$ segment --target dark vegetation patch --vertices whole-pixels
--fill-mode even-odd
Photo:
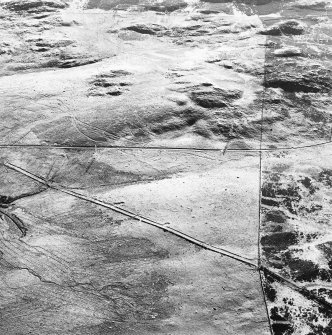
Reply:
[[[281,183],[277,183],[272,181],[265,181],[262,187],[262,195],[263,197],[274,198],[276,197],[278,189],[277,187],[281,185]]]
[[[330,267],[332,271],[332,242],[330,241],[328,242],[327,242],[317,245],[317,248],[323,252],[326,257],[330,262]]]
[[[319,325],[312,325],[313,332],[307,334],[310,335],[331,335],[332,333],[332,320],[326,327]]]
[[[278,207],[279,205],[279,201],[277,201],[277,200],[264,197],[262,197],[261,201],[262,205],[270,206],[274,207]]]
[[[265,215],[265,222],[272,221],[270,222],[279,223],[286,223],[287,221],[287,217],[283,211],[279,210],[270,210],[272,211],[268,211]]]
[[[289,335],[293,334],[294,330],[294,328],[292,324],[286,323],[273,323],[272,326],[272,328],[274,335]]]
[[[310,196],[314,195],[317,190],[318,190],[319,186],[314,184],[314,178],[302,177],[296,179],[291,176],[285,176],[274,172],[269,174],[268,179],[263,183],[262,190],[262,204],[273,206],[283,207],[288,210],[292,214],[301,214],[306,215],[319,212],[324,208],[321,204],[310,200]],[[324,177],[322,177],[322,173],[320,173],[316,180],[323,182]],[[281,180],[282,175],[285,180]]]
[[[318,233],[307,233],[309,234],[305,234],[305,239],[307,243],[308,242],[311,242],[318,238]],[[303,234],[304,235],[303,233],[300,234]]]
[[[311,261],[298,259],[289,259],[287,263],[290,269],[292,277],[297,281],[302,281],[311,282],[319,277],[320,272],[319,270],[319,266]]]
[[[274,280],[268,272],[263,270],[263,278],[264,292],[266,296],[270,302],[274,302],[277,296],[277,292],[276,290],[273,286]]]
[[[271,320],[276,321],[289,321],[290,315],[289,308],[286,304],[284,307],[275,307],[271,308]]]
[[[317,295],[323,298],[327,298],[327,299],[332,301],[332,291],[331,289],[321,288],[315,288],[317,289],[313,289],[312,292]]]
[[[318,181],[323,183],[325,186],[332,187],[332,170],[328,169],[324,169],[324,170],[320,172],[317,179]]]
[[[261,243],[264,249],[273,247],[272,248],[279,251],[281,250],[285,250],[290,246],[296,244],[298,241],[298,237],[297,233],[293,232],[281,232],[279,233],[275,233],[261,237]]]
[[[271,229],[272,232],[282,232],[283,230],[283,226],[281,225],[274,225]]]
[[[317,203],[312,203],[309,205],[303,206],[299,206],[298,210],[301,212],[308,213],[314,213],[322,210],[323,206]]]
[[[328,335],[332,334],[331,331],[332,322],[331,320],[326,327],[320,324],[320,320],[326,321],[330,320],[330,312],[328,312],[328,308],[324,308],[323,304],[316,307],[314,303],[313,307],[303,307],[296,304],[293,298],[284,297],[282,301],[284,305],[271,307],[269,311],[273,327],[274,334],[285,335],[293,335],[295,328],[294,321],[299,321],[302,323],[307,325],[311,329],[310,333],[305,333],[313,335],[319,334],[322,335]],[[309,300],[313,297],[309,291],[305,294]],[[277,296],[278,298],[278,291]]]
[[[297,213],[300,200],[302,199],[300,187],[293,181],[288,184],[276,181],[272,181],[270,180],[263,183],[262,190],[262,196],[270,198],[276,198],[280,199],[280,204],[282,204],[290,213],[295,214]]]
[[[299,182],[303,183],[301,184],[303,185],[308,189],[310,194],[314,194],[315,192],[318,188],[312,184],[312,179],[308,177],[304,177],[303,179],[299,179]]]
[[[263,228],[266,233],[279,233],[283,231],[286,227],[287,222],[288,218],[283,211],[279,210],[271,210],[267,212],[266,212],[264,216],[263,215],[262,226]]]
[[[265,294],[269,301],[274,302],[276,298],[277,294],[277,291],[273,288],[271,284],[267,283],[265,286]]]
[[[311,282],[318,279],[327,282],[331,282],[332,275],[332,271],[321,267],[317,264],[309,260],[303,260],[298,258],[294,256],[292,252],[288,250],[288,251],[284,252],[282,257],[283,259],[283,263],[289,268],[291,277],[296,281],[305,282]]]
[[[262,186],[262,205],[266,205],[279,208],[269,210],[263,207],[263,217],[262,226],[264,233],[261,239],[262,250],[268,264],[276,269],[281,269],[287,272],[294,282],[312,282],[317,280],[325,282],[332,282],[332,254],[329,243],[320,244],[318,248],[323,251],[328,261],[329,269],[324,268],[312,261],[299,259],[293,248],[301,243],[310,243],[318,239],[320,235],[318,232],[306,233],[299,231],[292,231],[289,225],[291,225],[290,216],[286,214],[286,209],[291,214],[306,218],[316,217],[319,212],[323,210],[323,205],[314,201],[313,197],[322,184],[329,182],[329,174],[325,170],[315,176],[295,176],[278,172],[272,170],[267,173]],[[312,300],[317,301],[325,306],[326,302],[323,298],[322,303],[317,296],[310,294],[311,293],[303,290],[303,294]],[[298,250],[302,250],[300,246]]]

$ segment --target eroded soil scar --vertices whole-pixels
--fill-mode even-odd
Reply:
[[[38,194],[42,192],[47,189],[45,187],[41,188],[36,191],[32,191],[20,194],[21,195],[15,196],[0,195],[0,218],[2,219],[5,217],[19,229],[21,233],[21,237],[25,237],[27,233],[28,230],[24,223],[19,217],[12,213],[11,212],[11,206],[15,204],[14,203],[15,201],[23,198],[32,196]]]

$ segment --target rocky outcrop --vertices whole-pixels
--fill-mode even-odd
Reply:
[[[275,335],[313,334],[330,335],[332,324],[324,306],[332,301],[331,220],[331,114],[330,23],[320,1],[234,0],[183,1],[171,0],[99,0],[63,2],[14,0],[2,2],[0,25],[1,152],[3,159],[23,168],[14,170],[0,163],[0,199],[0,333],[7,335],[28,334],[49,335],[76,334],[210,334],[265,335],[270,333],[265,301]],[[194,243],[195,239],[229,250],[239,258],[222,257]],[[43,177],[47,186],[56,186],[37,194],[29,192],[37,187],[30,178],[34,174]],[[186,239],[171,235],[168,226],[180,231]],[[237,263],[243,256],[249,262]],[[26,168],[32,175],[22,173]]]
[[[75,41],[68,39],[63,39],[55,40],[39,38],[33,38],[31,39],[27,39],[26,42],[28,42],[32,51],[41,52],[54,52],[56,48],[57,49],[65,48],[66,47],[74,44],[76,42]]]
[[[27,13],[34,14],[39,13],[56,11],[60,9],[63,9],[67,7],[66,3],[60,0],[44,0],[46,1],[40,0],[15,0],[1,3],[0,6],[8,10],[21,13],[22,14]]]
[[[264,35],[278,36],[285,35],[300,35],[304,34],[306,27],[304,24],[298,21],[294,20],[287,20],[271,26],[261,31],[260,33]]]
[[[329,7],[331,7],[331,2],[328,0],[297,0],[299,1],[295,1],[295,3],[291,3],[290,6],[294,8],[312,10],[317,10],[321,11],[325,10]]]
[[[329,302],[331,302],[332,292],[329,286],[325,287],[324,283],[328,283],[332,281],[331,241],[321,243],[328,237],[327,231],[320,225],[329,221],[326,215],[328,211],[330,196],[322,198],[322,194],[328,195],[329,186],[323,183],[326,170],[318,166],[324,165],[323,156],[316,154],[315,169],[308,169],[305,165],[305,155],[292,167],[288,164],[293,161],[295,154],[289,154],[282,158],[268,158],[265,162],[264,181],[262,189],[263,235],[261,239],[264,260],[268,262],[273,269],[302,287],[308,287],[306,304],[304,309],[298,308],[298,302],[302,298],[294,294],[289,295],[274,279],[267,275],[265,286],[268,300],[271,304],[270,315],[274,323],[275,334],[292,334],[295,328],[300,329],[306,328],[311,330],[313,334],[329,334],[332,324],[329,317]],[[321,303],[318,308],[310,299],[310,294],[316,295]],[[287,332],[281,332],[282,328]],[[316,199],[320,199],[319,204]]]
[[[63,59],[53,59],[44,63],[43,66],[46,67],[51,67],[68,68],[77,67],[95,63],[101,60],[98,58],[67,58],[67,57]]]
[[[100,74],[94,77],[90,82],[91,87],[88,93],[89,96],[118,96],[129,90],[129,87],[133,84],[129,81],[124,81],[120,79],[128,76],[132,73],[122,70],[117,70],[115,71],[111,71],[108,73]]]
[[[277,49],[272,53],[277,57],[289,57],[300,56],[302,53],[301,49],[296,47],[285,47],[283,48]]]
[[[163,0],[165,1],[150,3],[144,3],[144,1],[141,5],[145,10],[149,10],[159,12],[169,13],[182,9],[186,8],[189,4],[186,2],[181,0],[177,1],[173,0]]]
[[[98,8],[106,10],[116,9],[125,10],[132,8],[134,9],[138,9],[146,11],[153,11],[163,13],[169,13],[186,8],[189,4],[187,2],[180,0],[179,1],[173,0],[154,1],[144,0],[125,0],[121,1],[117,0],[106,1],[96,0],[89,0],[86,6],[87,9]]]
[[[249,60],[245,62],[236,59],[228,60],[224,60],[217,57],[207,61],[209,63],[213,63],[226,69],[232,70],[239,73],[244,73],[259,77],[264,75],[264,69],[261,65],[262,63],[260,59],[253,60]]]
[[[325,93],[329,92],[332,88],[331,70],[328,69],[317,63],[308,63],[292,62],[290,63],[275,63],[266,66],[266,79],[265,83],[266,87],[282,88],[284,91],[291,92],[316,92]]]
[[[109,30],[110,33],[129,32],[134,32],[143,35],[149,35],[157,37],[166,37],[171,39],[174,43],[179,44],[190,45],[207,44],[215,46],[222,43],[226,35],[232,35],[236,38],[242,38],[241,34],[254,36],[261,27],[261,23],[254,19],[247,19],[240,22],[225,18],[221,18],[217,16],[212,16],[208,18],[201,18],[194,15],[192,16],[193,22],[184,22],[181,24],[169,26],[164,26],[159,24],[149,23],[141,23],[123,27],[120,30],[114,29]]]
[[[160,25],[154,24],[137,24],[135,25],[126,27],[125,30],[133,31],[141,34],[154,35],[163,35],[164,32],[165,34],[166,29],[165,27]]]
[[[190,90],[190,98],[199,106],[206,108],[220,108],[229,106],[230,103],[235,100],[241,98],[242,94],[241,90],[228,90],[224,89],[208,84],[201,84],[203,85],[192,87]]]

